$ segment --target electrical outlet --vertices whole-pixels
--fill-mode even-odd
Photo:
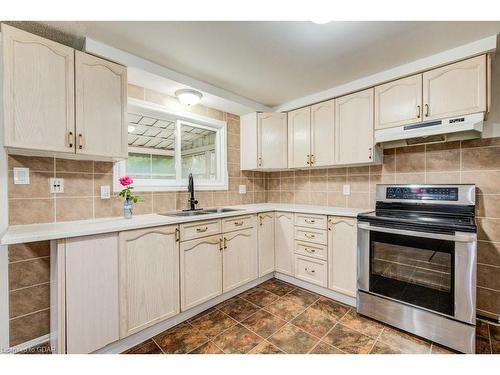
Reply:
[[[350,195],[351,190],[350,188],[350,184],[344,184],[343,187],[343,195]]]
[[[14,184],[19,185],[26,185],[30,184],[30,179],[29,168],[20,168],[14,167],[13,170],[14,180]]]
[[[100,189],[101,194],[100,195],[101,199],[110,199],[110,186],[108,185],[103,185],[105,186],[101,186]]]
[[[64,193],[64,179],[62,178],[50,178],[49,181],[50,189],[50,193],[54,193],[56,194],[60,193]]]
[[[239,194],[246,194],[246,185],[239,185]]]

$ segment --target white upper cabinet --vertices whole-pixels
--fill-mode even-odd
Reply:
[[[485,54],[477,57],[462,61],[423,73],[423,121],[486,111],[487,99],[487,58]]]
[[[311,107],[305,107],[288,113],[288,166],[291,168],[295,168],[308,167],[310,164],[311,127]]]
[[[176,239],[176,225],[127,231],[119,233],[119,245],[120,299],[121,303],[120,314],[120,337],[125,337],[175,315],[180,312],[179,283],[179,244]]]
[[[414,123],[421,121],[423,115],[422,110],[422,75],[418,74],[381,85],[375,87],[375,129],[381,129],[399,126]]]
[[[76,135],[77,153],[101,157],[118,158],[127,158],[127,127],[126,123],[127,87],[127,80],[126,67],[99,58],[91,55],[76,51],[75,62],[76,86]]]
[[[374,88],[365,90],[341,97],[335,99],[336,158],[337,164],[349,164],[372,163],[374,156],[373,117],[374,95]]]
[[[2,24],[3,66],[4,96],[5,128],[5,146],[14,148],[74,153],[74,49],[41,37]]]
[[[335,161],[334,158],[334,145],[335,141],[334,126],[334,115],[335,105],[334,100],[323,102],[311,106],[311,166],[316,167],[333,165]]]
[[[266,170],[287,168],[287,113],[252,113],[240,117],[240,165],[242,170],[254,170],[261,169]]]

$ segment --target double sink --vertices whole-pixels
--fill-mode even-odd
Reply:
[[[178,212],[164,213],[160,213],[160,215],[167,216],[182,217],[186,217],[203,215],[208,214],[223,213],[236,211],[240,211],[242,210],[227,208],[214,208],[212,209],[203,209],[189,210]]]

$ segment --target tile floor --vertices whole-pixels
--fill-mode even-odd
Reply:
[[[353,308],[275,279],[271,279],[184,322],[127,351],[126,354],[149,354],[172,353],[215,354],[219,353],[280,354],[339,354],[344,353],[363,354],[432,353],[438,354],[454,352],[446,348],[358,315]],[[500,353],[500,326],[478,321],[477,332],[477,353]]]

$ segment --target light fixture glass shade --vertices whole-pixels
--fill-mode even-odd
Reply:
[[[312,22],[319,25],[326,24],[331,22],[330,20],[322,19],[318,19],[310,21]]]
[[[182,89],[175,92],[175,95],[180,103],[184,105],[188,105],[188,106],[197,104],[201,99],[203,95],[199,92],[195,90],[189,89]]]

